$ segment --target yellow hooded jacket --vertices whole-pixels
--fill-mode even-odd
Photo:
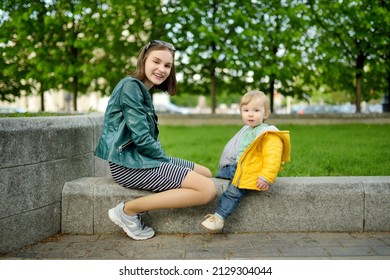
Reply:
[[[259,135],[247,148],[241,156],[237,164],[237,168],[232,183],[234,185],[241,189],[259,190],[257,187],[257,179],[260,177],[268,182],[268,183],[273,184],[284,163],[290,161],[290,151],[291,147],[290,142],[290,136],[289,131],[267,130]]]

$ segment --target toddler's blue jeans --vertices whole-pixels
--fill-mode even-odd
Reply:
[[[233,213],[241,199],[243,197],[246,195],[247,191],[243,189],[240,189],[235,186],[231,184],[231,180],[233,179],[236,168],[236,164],[232,164],[234,165],[229,165],[224,167],[217,173],[216,177],[221,178],[229,179],[230,180],[228,185],[220,200],[217,208],[216,213],[225,219]]]

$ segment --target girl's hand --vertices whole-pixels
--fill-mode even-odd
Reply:
[[[270,184],[260,178],[258,178],[257,181],[257,187],[258,187],[260,191],[268,191],[270,186]]]

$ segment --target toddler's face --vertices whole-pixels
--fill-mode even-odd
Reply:
[[[254,98],[248,103],[244,105],[242,105],[241,110],[242,119],[245,124],[251,127],[255,127],[263,123],[266,112],[265,111],[265,105],[261,98]]]

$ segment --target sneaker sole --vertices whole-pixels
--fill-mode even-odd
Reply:
[[[223,231],[223,227],[222,229],[218,229],[214,230],[208,228],[201,223],[200,226],[203,230],[208,232],[211,233],[219,233]]]
[[[152,238],[154,236],[154,232],[151,236],[137,236],[132,233],[123,223],[120,219],[119,220],[114,212],[115,211],[114,209],[110,209],[108,212],[108,213],[110,220],[123,229],[128,236],[135,240],[144,240]]]

